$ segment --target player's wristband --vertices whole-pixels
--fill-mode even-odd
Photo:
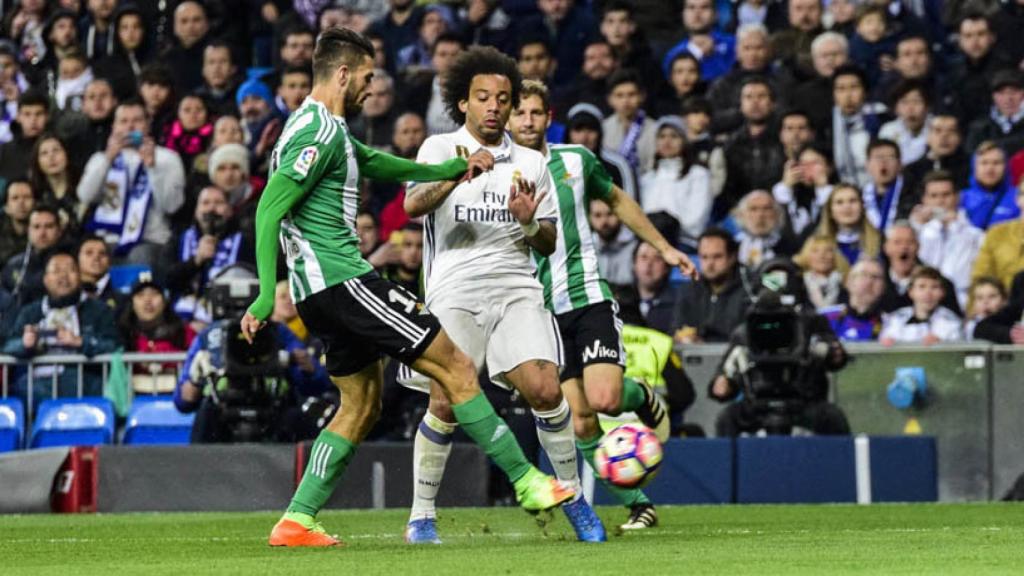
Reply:
[[[525,226],[521,224],[524,234],[528,237],[533,237],[539,232],[540,228],[539,222],[535,219]]]

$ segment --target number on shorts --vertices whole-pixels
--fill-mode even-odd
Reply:
[[[404,306],[406,314],[411,314],[416,306],[416,300],[407,296],[395,288],[389,291],[389,300],[392,304],[399,303]]]

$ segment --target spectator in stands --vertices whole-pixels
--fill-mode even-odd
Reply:
[[[1024,269],[1024,254],[1021,249],[1024,244],[1024,217],[1019,217],[995,225],[986,232],[973,267],[972,277],[976,279],[985,276],[997,277],[1002,283],[1004,287],[1010,287],[1016,274]],[[1024,214],[1024,185],[1016,190],[1015,199],[1021,214]]]
[[[26,59],[41,57],[45,51],[45,45],[42,38],[42,29],[45,24],[49,6],[47,2],[36,0],[18,2],[9,12],[5,10],[4,17],[4,35],[10,38],[17,47],[18,52]]]
[[[694,161],[705,167],[710,167],[712,155],[720,148],[711,131],[712,125],[713,108],[708,100],[702,97],[693,96],[682,103],[682,116],[687,129],[687,139]],[[724,167],[720,167],[721,177],[717,178],[713,177],[712,190],[720,190],[724,182]],[[723,163],[718,161],[719,166]]]
[[[923,157],[927,149],[928,134],[932,118],[929,112],[928,98],[923,85],[916,81],[903,81],[894,86],[891,95],[891,106],[895,109],[897,118],[883,125],[879,131],[879,138],[894,141],[899,145],[902,166],[907,166]]]
[[[200,192],[191,226],[179,235],[164,248],[161,260],[168,263],[166,271],[166,286],[174,296],[174,311],[185,320],[207,323],[211,320],[202,308],[202,300],[205,295],[207,285],[223,270],[240,262],[254,264],[254,247],[239,228],[232,206],[225,191],[214,186],[208,186]]]
[[[84,54],[77,48],[61,56],[59,63],[55,89],[51,93],[58,110],[80,110],[85,88],[93,78],[93,73]]]
[[[619,63],[612,47],[607,41],[601,39],[590,42],[584,49],[582,67],[579,74],[570,82],[560,85],[552,85],[554,108],[558,117],[579,104],[589,104],[599,109],[603,117],[612,111],[606,97],[608,91],[607,82],[612,73],[619,68]],[[673,113],[678,110],[674,108],[668,112]],[[678,106],[677,100],[674,106]]]
[[[352,134],[362,142],[376,148],[386,148],[390,145],[394,123],[397,113],[394,105],[395,101],[395,89],[393,79],[383,70],[376,70],[368,88],[368,94],[364,102],[361,115],[354,119],[350,125]]]
[[[634,3],[624,0],[613,0],[605,3],[601,14],[600,31],[602,36],[614,53],[614,60],[623,68],[637,70],[646,81],[645,92],[652,97],[661,93],[664,85],[662,73],[643,32],[636,27]],[[678,114],[678,108],[665,113]],[[586,60],[586,53],[584,53],[584,63]]]
[[[391,73],[397,72],[395,66],[398,51],[402,48],[415,42],[423,8],[416,6],[414,0],[389,0],[390,9],[384,16],[371,25],[370,33],[383,39],[387,64]]]
[[[179,101],[177,107],[177,116],[167,127],[160,137],[159,144],[179,155],[183,166],[191,167],[195,157],[207,149],[212,139],[214,126],[211,113],[204,99],[199,96],[192,94],[183,96]]]
[[[593,233],[593,238],[598,260],[598,268],[603,278],[614,287],[624,287],[634,283],[633,260],[638,241],[630,230],[622,225],[621,221],[606,202],[599,199],[592,199],[589,205],[589,223]]]
[[[47,259],[42,280],[45,287],[39,299],[21,306],[10,328],[3,352],[23,359],[38,355],[82,354],[89,357],[112,352],[121,345],[112,311],[100,301],[81,297],[79,274],[75,258],[66,252],[55,252]],[[32,387],[36,399],[50,396],[54,373],[57,373],[57,396],[77,397],[79,368],[75,366],[45,365],[34,367]],[[82,376],[82,390],[85,396],[96,396],[102,393],[102,377],[98,366],[84,368]],[[17,380],[14,387],[16,395],[24,395],[28,389],[27,374],[23,374]]]
[[[736,237],[739,247],[739,263],[749,268],[756,268],[763,261],[780,256],[789,257],[794,255],[800,247],[797,241],[785,227],[784,211],[771,194],[765,190],[753,190],[743,197],[735,211],[736,220],[739,227]]]
[[[989,114],[976,119],[970,126],[967,139],[967,150],[975,149],[981,142],[994,141],[1009,157],[1024,148],[1024,75],[1018,70],[1007,69],[998,71],[993,75],[991,83],[991,98],[993,103]]]
[[[880,118],[871,107],[865,105],[868,84],[864,72],[853,65],[844,65],[836,69],[832,82],[834,103],[831,121],[827,126],[826,142],[832,146],[836,169],[841,181],[859,186],[866,186],[871,181],[866,168],[868,143],[876,136],[881,124]]]
[[[918,190],[926,174],[933,171],[942,170],[950,172],[958,190],[968,187],[971,170],[971,157],[960,148],[962,140],[956,116],[945,112],[940,112],[932,118],[927,137],[927,149],[924,155],[916,161],[906,165],[903,170],[904,186],[909,190]]]
[[[804,244],[799,254],[793,257],[793,261],[803,270],[803,280],[810,302],[818,310],[837,304],[841,296],[843,280],[845,269],[840,269],[840,265],[846,263],[840,256],[836,242],[831,238],[824,236],[811,236]]]
[[[9,43],[0,42],[0,144],[8,142],[13,137],[12,130],[17,113],[18,100],[22,92],[30,87],[25,75],[20,72],[20,66],[13,46]]]
[[[119,7],[113,17],[113,28],[115,32],[115,46],[112,54],[96,62],[93,69],[98,77],[107,78],[116,89],[119,96],[126,99],[134,95],[142,69],[152,59],[152,51],[147,37],[145,20],[138,6],[130,3]]]
[[[91,60],[97,60],[114,54],[116,42],[116,30],[113,25],[113,17],[117,4],[117,0],[91,0],[86,3],[86,14],[80,22],[79,37],[84,40],[86,55]]]
[[[668,66],[667,79],[669,87],[669,96],[660,100],[658,106],[658,110],[662,115],[679,113],[681,107],[685,106],[687,102],[697,98],[702,98],[708,89],[701,76],[700,64],[696,57],[689,52],[683,51],[675,55]]]
[[[375,269],[381,269],[390,261],[391,249],[389,244],[381,240],[379,232],[379,224],[377,218],[372,212],[360,211],[356,218],[356,231],[360,253]]]
[[[280,81],[276,90],[275,105],[278,111],[285,119],[298,109],[312,90],[312,69],[307,66],[294,67],[290,66],[282,71]],[[375,71],[374,81],[378,76],[386,79],[390,79],[384,70]]]
[[[597,22],[589,8],[574,0],[537,0],[537,7],[541,14],[538,16],[525,18],[517,28],[517,36],[544,30],[549,36],[550,43],[554,48],[554,58],[559,63],[553,79],[556,85],[570,81],[577,71],[581,69],[583,49],[590,41],[596,38]]]
[[[196,335],[192,327],[175,314],[160,286],[148,275],[143,275],[132,287],[129,305],[124,306],[117,318],[119,332],[126,352],[153,353],[186,352]],[[176,363],[142,363],[133,365],[132,386],[137,392],[168,393],[175,389]]]
[[[802,74],[795,77],[799,82],[790,97],[792,104],[801,109],[806,110],[815,129],[820,131],[832,122],[832,102],[833,94],[832,79],[835,72],[839,67],[847,63],[849,49],[846,37],[834,31],[829,31],[818,35],[811,44],[811,59],[813,67],[812,73],[805,78]]]
[[[28,221],[28,242],[24,247],[7,261],[0,275],[0,282],[5,290],[14,297],[15,306],[19,307],[42,297],[44,291],[43,278],[46,262],[52,253],[58,250],[62,237],[63,231],[60,226],[59,214],[55,208],[43,205],[35,205],[31,210]]]
[[[1015,188],[1009,180],[1005,153],[993,142],[987,141],[980,144],[974,151],[974,169],[968,187],[961,191],[961,205],[970,220],[976,227],[985,230],[1001,222],[1015,219],[1020,215],[1021,211],[1015,199]]]
[[[635,172],[642,173],[652,169],[654,165],[656,130],[655,122],[642,107],[645,100],[644,84],[636,70],[618,70],[608,79],[608,103],[614,113],[602,121],[603,144],[626,158]]]
[[[869,181],[863,188],[863,202],[868,219],[874,227],[884,233],[897,219],[905,219],[919,200],[918,191],[907,189],[900,175],[901,160],[899,146],[891,140],[880,139],[871,141],[867,149],[867,169]]]
[[[822,17],[822,5],[820,0],[790,0],[788,4],[788,20],[789,26],[773,34],[772,41],[772,51],[776,60],[794,76],[810,77],[813,73],[813,69],[810,52],[813,41],[823,30],[821,21]]]
[[[246,148],[239,144],[229,143],[217,147],[210,156],[208,175],[212,184],[226,193],[239,227],[250,241],[254,241],[255,217],[259,195],[262,190],[263,180],[250,175],[251,156]]]
[[[388,266],[384,271],[384,277],[414,294],[419,294],[423,251],[423,227],[421,223],[409,221],[399,231],[400,236],[397,252],[397,262]]]
[[[603,116],[598,107],[585,103],[579,103],[570,108],[567,114],[567,143],[584,146],[599,158],[615,184],[625,191],[627,195],[640,202],[641,198],[637,186],[635,172],[625,157],[617,152],[604,146],[603,129]]]
[[[863,259],[854,264],[847,275],[845,285],[845,302],[825,310],[821,311],[828,319],[835,334],[843,341],[875,341],[882,329],[881,299],[885,289],[885,271],[880,263],[873,259]]]
[[[170,217],[183,203],[184,171],[180,158],[172,150],[156,145],[148,130],[148,119],[141,103],[136,101],[120,104],[116,110],[113,130],[105,151],[95,153],[88,162],[77,190],[81,204],[95,209],[85,227],[94,230],[115,246],[115,258],[134,263],[157,267],[159,250],[171,239]]]
[[[911,305],[900,308],[884,316],[882,330],[879,336],[880,343],[887,346],[897,343],[915,343],[929,345],[944,341],[955,341],[963,339],[962,322],[960,316],[955,312],[941,305],[945,294],[944,279],[939,271],[929,267],[921,267],[913,273],[908,291]]]
[[[963,308],[967,307],[968,290],[971,283],[972,268],[984,237],[984,232],[972,225],[960,207],[959,194],[952,174],[943,171],[929,173],[924,179],[921,204],[914,208],[910,220],[917,230],[920,243],[919,256],[922,262],[937,269],[947,278],[951,280],[956,290],[959,304]]]
[[[403,73],[415,73],[421,69],[430,67],[432,48],[440,36],[453,30],[452,16],[449,8],[441,4],[427,4],[420,15],[416,40],[412,43],[401,48],[396,55],[396,67]],[[314,39],[310,34],[310,48],[315,44]]]
[[[865,70],[868,81],[868,86],[876,86],[882,73],[881,59],[885,58],[891,61],[895,51],[894,39],[887,31],[887,11],[885,5],[873,4],[869,2],[857,8],[855,32],[850,41],[850,54],[851,60]]]
[[[214,40],[204,47],[201,73],[203,81],[201,85],[196,89],[195,94],[204,99],[207,103],[213,116],[219,116],[238,113],[235,95],[238,86],[237,75],[237,70],[230,45],[221,40]]]
[[[724,217],[748,191],[758,189],[768,190],[782,177],[785,160],[784,151],[775,132],[769,128],[775,109],[775,96],[768,81],[764,77],[752,76],[744,80],[740,93],[740,110],[743,120],[743,126],[733,133],[723,148],[726,170],[726,180],[720,195],[716,199],[715,216]]]
[[[123,298],[121,294],[110,282],[110,258],[109,249],[103,239],[94,235],[87,235],[78,243],[76,258],[79,271],[82,291],[84,297],[92,298],[102,302],[115,311],[120,310]]]
[[[994,51],[995,38],[990,21],[985,14],[972,9],[959,20],[957,39],[960,57],[951,69],[949,85],[953,88],[953,101],[963,127],[969,126],[972,120],[985,117],[990,113],[991,99],[991,81],[995,72],[1011,65]]]
[[[741,90],[749,79],[755,77],[761,78],[768,82],[772,94],[785,94],[784,86],[780,86],[778,78],[772,77],[769,33],[763,25],[753,24],[741,27],[737,32],[736,63],[731,70],[714,81],[707,94],[708,99],[715,104],[714,124],[716,132],[730,132],[736,130],[743,124],[745,117],[741,112]]]
[[[672,329],[666,333],[674,333],[675,340],[680,343],[723,342],[728,340],[731,333],[743,320],[751,300],[750,291],[738,262],[738,245],[727,231],[713,227],[708,229],[701,235],[697,251],[701,267],[700,280],[683,284],[673,317]]]
[[[13,135],[12,139],[0,146],[0,177],[9,181],[25,177],[32,162],[31,153],[38,137],[45,131],[50,119],[50,102],[46,94],[35,90],[29,90],[19,95],[17,112],[12,129]]]
[[[975,329],[983,321],[1001,311],[1008,304],[1007,291],[999,279],[992,277],[980,277],[971,284],[968,311],[964,326],[964,334],[967,339],[975,339]],[[1020,318],[1018,313],[1016,320]]]
[[[871,223],[866,214],[862,196],[855,186],[841,184],[834,187],[823,212],[816,233],[834,238],[848,265],[862,258],[873,258],[878,256],[881,245],[881,235]]]
[[[682,14],[684,38],[667,52],[663,60],[663,68],[666,76],[669,76],[670,66],[677,54],[685,51],[694,55],[701,62],[701,77],[706,81],[710,82],[727,73],[732,67],[735,61],[735,39],[732,35],[723,33],[715,29],[717,22],[717,16],[714,6],[713,0],[684,0]]]
[[[173,31],[174,41],[171,47],[161,56],[161,60],[174,71],[175,89],[181,94],[191,92],[202,84],[202,70],[203,54],[208,40],[209,24],[206,9],[203,4],[194,0],[187,0],[178,4],[174,11]]]
[[[279,52],[279,59],[281,67],[310,67],[312,60],[316,38],[312,30],[301,26],[294,26],[289,28],[284,32]]]
[[[514,43],[513,37],[514,27],[511,16],[503,8],[499,0],[469,0],[465,19],[462,24],[464,44],[475,44],[487,46],[493,46],[506,53],[512,50]]]
[[[61,140],[52,134],[44,134],[37,139],[32,151],[32,160],[29,169],[29,180],[42,202],[56,207],[60,213],[62,230],[69,236],[77,236],[80,226],[81,207],[76,196],[76,190],[80,177],[80,170],[70,162],[69,154]]]
[[[380,215],[381,232],[384,237],[390,236],[391,232],[398,230],[410,220],[404,208],[405,184],[379,181],[374,181],[370,183],[369,196],[364,201],[364,206],[371,211]],[[420,146],[426,138],[426,127],[422,118],[415,113],[409,112],[398,117],[395,121],[390,148],[393,153],[403,158],[414,160]]]
[[[827,203],[833,191],[833,175],[828,156],[824,151],[812,145],[805,145],[797,154],[795,158],[787,161],[784,167],[782,180],[773,186],[772,193],[777,202],[785,209],[789,227],[796,236],[805,237],[813,231],[823,208]]]
[[[28,241],[29,218],[35,203],[35,196],[31,184],[25,180],[15,180],[7,183],[5,194],[3,214],[0,218],[0,262],[7,263],[14,255],[24,251]]]
[[[807,146],[813,143],[815,139],[815,131],[810,116],[804,111],[797,109],[790,109],[780,115],[779,122],[778,137],[787,161],[787,166],[790,161],[797,161],[800,152]]]
[[[1004,306],[995,313],[980,321],[974,328],[973,337],[999,344],[1024,344],[1024,300],[1015,300],[1011,297],[1008,304]]]
[[[694,163],[690,157],[685,136],[686,128],[679,116],[664,116],[656,124],[656,140],[655,169],[644,174],[640,181],[642,193],[642,207],[647,214],[663,213],[672,218],[679,227],[675,238],[668,237],[677,244],[688,247],[691,251],[697,246],[697,239],[708,224],[713,200],[708,170]]]
[[[118,102],[111,84],[108,80],[101,78],[93,79],[86,87],[83,97],[81,112],[64,111],[57,120],[55,127],[55,133],[66,146],[70,162],[80,169],[92,154],[105,148],[111,129],[113,114]]]
[[[911,305],[909,290],[914,272],[923,265],[918,257],[920,246],[916,232],[909,221],[901,220],[893,224],[886,236],[883,245],[883,252],[887,267],[886,290],[882,300],[882,307],[885,312],[892,312],[900,308]],[[956,294],[956,289],[947,278],[939,276],[943,286],[942,304],[959,315],[961,311]]]
[[[552,50],[545,36],[537,34],[524,37],[520,40],[516,56],[519,71],[524,80],[533,80],[548,83],[557,66],[557,62],[553,59]]]
[[[176,114],[174,80],[170,69],[158,62],[146,66],[140,74],[138,94],[145,108],[146,114],[149,118],[150,133],[158,136],[162,135],[167,128],[174,120]]]
[[[43,28],[42,35],[46,48],[45,53],[38,58],[31,59],[29,63],[32,68],[31,76],[39,81],[52,81],[58,75],[58,65],[60,60],[69,53],[73,51],[80,51],[76,22],[77,15],[66,10],[60,9],[51,14]]]
[[[640,242],[636,247],[633,256],[634,292],[633,297],[647,326],[667,334],[671,333],[674,310],[677,306],[678,293],[669,281],[670,269],[657,250],[645,242]]]
[[[404,80],[403,93],[403,108],[415,112],[425,119],[429,135],[454,131],[458,128],[450,118],[445,108],[442,91],[444,79],[454,60],[465,49],[462,41],[458,36],[445,34],[439,37],[432,47],[431,68]],[[430,97],[426,97],[429,91]]]
[[[236,100],[240,113],[243,128],[248,135],[247,140],[247,145],[257,159],[262,159],[269,153],[281,133],[283,126],[283,121],[276,112],[270,88],[257,77],[252,77],[240,86],[236,94]]]

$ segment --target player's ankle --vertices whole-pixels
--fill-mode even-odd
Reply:
[[[282,519],[292,521],[297,523],[308,529],[312,529],[316,525],[316,520],[315,516],[302,512],[288,511],[283,515]]]

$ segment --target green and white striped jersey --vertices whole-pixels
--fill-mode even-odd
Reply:
[[[372,271],[372,266],[363,259],[358,248],[355,221],[360,199],[356,143],[350,136],[344,119],[332,115],[322,103],[308,97],[299,108],[291,114],[271,155],[270,174],[280,173],[300,185],[305,194],[281,222],[280,240],[286,256],[291,294],[295,302],[352,278]]]
[[[545,305],[557,315],[613,298],[606,282],[599,273],[597,255],[588,218],[589,204],[592,199],[608,200],[612,194],[613,183],[600,160],[584,147],[575,145],[549,145],[547,164],[557,196],[559,231],[555,252],[549,258],[533,252],[538,271],[538,277],[544,288]]]

